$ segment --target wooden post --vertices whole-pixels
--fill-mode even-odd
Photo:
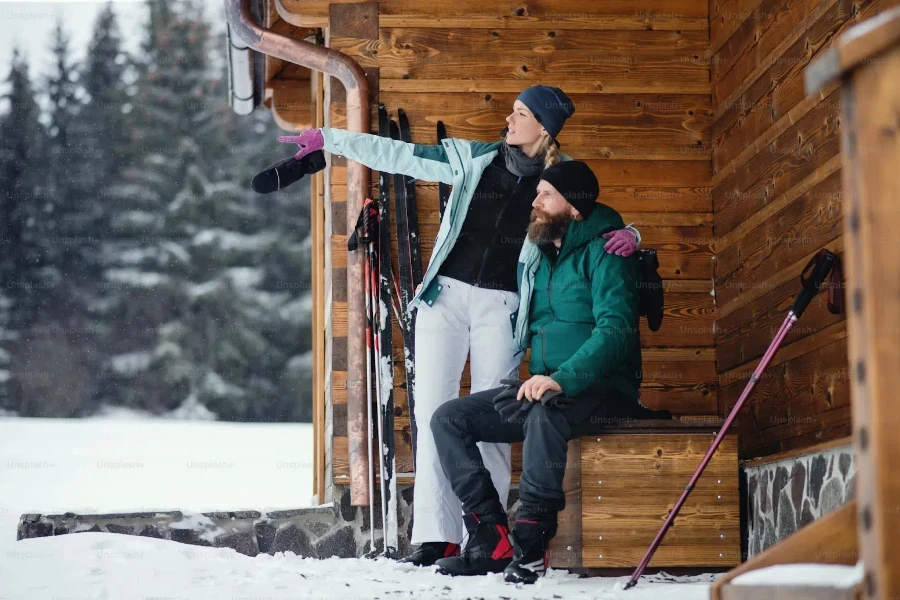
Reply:
[[[807,74],[807,93],[812,93],[831,81],[840,79],[843,85],[841,99],[842,121],[845,255],[851,286],[848,290],[849,371],[851,379],[854,448],[857,462],[856,487],[860,554],[864,564],[863,590],[865,598],[900,598],[900,556],[893,546],[900,529],[900,475],[896,472],[900,454],[900,404],[896,395],[900,385],[900,172],[900,7],[866,21],[846,32],[810,68]]]

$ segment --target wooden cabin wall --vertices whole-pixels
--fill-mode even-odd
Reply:
[[[442,119],[450,137],[497,140],[519,90],[537,83],[559,86],[570,95],[577,109],[559,137],[563,152],[589,163],[601,183],[601,201],[613,207],[643,232],[644,246],[658,248],[666,292],[666,313],[661,331],[652,334],[642,322],[645,377],[642,402],[651,408],[665,408],[698,420],[717,415],[717,374],[714,353],[714,322],[711,171],[712,112],[709,61],[705,59],[709,41],[707,5],[689,0],[656,0],[640,4],[619,2],[586,3],[580,0],[538,0],[523,8],[471,0],[436,1],[389,0],[379,3],[380,15],[363,5],[284,1],[284,5],[301,15],[296,24],[330,23],[326,44],[358,59],[373,84],[372,125],[376,127],[376,102],[383,102],[394,118],[399,107],[409,115],[414,143],[434,144],[436,120]],[[331,464],[335,484],[349,482],[346,415],[346,165],[337,158],[330,168],[327,200],[331,208],[332,353],[330,375],[333,428]],[[400,331],[394,327],[395,401],[402,412],[396,419],[398,473],[413,472]],[[437,184],[417,183],[418,210],[424,261],[429,258],[439,225]],[[342,84],[331,79],[328,127],[346,127]],[[469,380],[467,366],[459,393],[468,393]],[[373,172],[371,193],[377,196],[377,173]]]
[[[843,247],[840,136],[841,101],[836,83],[815,96],[804,95],[804,70],[843,30],[898,3],[894,0],[710,0],[711,76],[714,107],[712,196],[716,239],[715,284],[717,304],[715,347],[718,364],[720,416],[728,414],[787,313],[799,288],[798,276],[812,255],[824,246],[841,256]],[[820,294],[793,328],[739,418],[741,458],[766,456],[850,435],[851,423],[845,316],[828,313],[825,294]]]

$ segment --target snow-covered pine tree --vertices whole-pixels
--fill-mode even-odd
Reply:
[[[64,283],[67,276],[83,277],[88,267],[85,261],[87,255],[94,254],[99,241],[92,237],[91,211],[85,216],[84,205],[88,191],[86,172],[93,168],[92,162],[97,156],[85,156],[85,152],[91,149],[84,145],[85,133],[77,122],[82,106],[78,78],[78,66],[72,59],[70,42],[61,22],[56,23],[52,43],[53,67],[45,82],[45,93],[48,103],[48,122],[49,151],[47,157],[47,179],[51,196],[40,206],[42,217],[39,222],[48,265],[54,279],[60,283],[54,290],[62,296],[70,298],[72,282]],[[48,294],[48,309],[44,317],[62,318],[63,314],[59,312],[62,306],[55,306]]]
[[[110,186],[123,168],[130,163],[135,148],[129,139],[132,109],[131,100],[128,94],[128,83],[135,75],[130,56],[123,50],[119,29],[112,3],[108,3],[97,17],[80,77],[86,97],[78,121],[80,142],[86,150],[83,154],[92,156],[91,167],[83,175],[86,179],[86,186],[94,192],[95,221],[104,238],[106,232],[105,213],[105,204]]]
[[[223,61],[209,54],[209,29],[196,2],[172,4],[151,0],[146,62],[141,68],[135,100],[135,142],[141,154],[113,191],[115,202],[105,275],[109,289],[115,292],[116,321],[122,325],[108,344],[113,353],[104,374],[104,402],[135,406],[158,412],[175,409],[202,414],[206,408],[225,420],[295,420],[303,416],[302,401],[289,388],[311,384],[298,361],[310,347],[308,272],[308,218],[287,220],[291,213],[280,212],[271,199],[255,196],[248,188],[250,175],[270,161],[275,130],[270,118],[237,118],[227,106]],[[296,198],[290,208],[298,211]]]
[[[44,277],[42,252],[35,231],[40,217],[37,208],[48,196],[48,190],[40,184],[44,178],[46,141],[44,130],[39,121],[39,111],[29,77],[27,59],[14,48],[5,95],[7,113],[0,117],[0,333],[0,406],[24,415],[31,414],[27,400],[23,398],[22,387],[38,378],[36,373],[23,373],[11,359],[13,348],[21,333],[35,321],[42,295],[50,284]]]
[[[193,136],[202,102],[205,73],[205,31],[195,26],[192,18],[172,10],[166,0],[147,0],[149,16],[143,47],[144,55],[136,58],[138,76],[132,101],[133,124],[127,135],[135,153],[132,164],[123,170],[119,179],[110,189],[106,203],[110,214],[110,232],[104,251],[104,284],[114,329],[107,346],[111,356],[102,375],[101,401],[161,412],[176,408],[190,392],[189,373],[175,373],[163,366],[165,354],[157,352],[158,339],[177,326],[185,309],[183,281],[191,258],[182,238],[170,229],[171,221],[166,211],[185,181],[190,159],[184,152],[197,146]]]
[[[31,250],[29,263],[39,282],[30,296],[30,319],[22,322],[12,351],[13,377],[17,382],[23,414],[35,416],[80,416],[91,412],[96,394],[96,377],[101,361],[97,346],[96,325],[90,310],[96,303],[100,271],[99,252],[102,234],[98,227],[102,214],[93,175],[100,148],[87,142],[98,138],[93,131],[93,124],[84,113],[84,91],[80,85],[78,65],[72,60],[72,49],[61,21],[54,28],[51,50],[53,61],[49,74],[43,80],[42,90],[46,101],[47,138],[39,159],[42,193],[26,205],[28,212],[26,238]],[[37,150],[41,147],[34,141],[31,149]]]

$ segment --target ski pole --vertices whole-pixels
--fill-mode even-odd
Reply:
[[[832,295],[839,292],[841,272],[838,259],[832,252],[822,249],[808,263],[801,275],[802,291],[799,293],[775,337],[750,378],[744,390],[719,431],[700,465],[671,511],[624,589],[628,589],[636,585],[639,578],[648,564],[699,478],[721,443],[735,418],[794,323],[798,320],[821,287],[829,273],[834,267],[834,275],[829,285],[829,310],[834,313],[842,304],[835,301]]]
[[[367,244],[366,257],[364,264],[365,293],[367,325],[366,329],[367,359],[366,379],[367,407],[367,425],[369,434],[368,438],[367,449],[369,460],[369,497],[370,527],[370,551],[374,552],[375,547],[374,526],[374,506],[375,502],[374,485],[374,467],[372,452],[373,433],[374,435],[372,416],[372,381],[371,373],[373,365],[374,352],[373,335],[373,320],[371,316],[370,279],[369,255],[370,251]]]
[[[367,301],[371,303],[373,350],[376,390],[378,446],[382,520],[383,540],[382,555],[389,556],[389,550],[387,536],[387,529],[388,518],[387,514],[388,484],[384,447],[385,442],[384,427],[384,413],[385,409],[383,395],[384,385],[392,385],[393,382],[385,383],[381,367],[381,361],[382,341],[380,332],[382,311],[379,292],[380,271],[376,249],[376,240],[380,241],[379,212],[375,210],[366,214],[364,225],[368,232],[369,297]],[[374,532],[374,518],[371,522],[371,528]],[[373,544],[372,552],[374,555],[375,549]]]

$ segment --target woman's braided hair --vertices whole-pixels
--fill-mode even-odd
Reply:
[[[561,162],[558,145],[552,137],[548,135],[541,146],[540,150],[544,155],[545,159],[544,164],[544,170],[560,162]]]

